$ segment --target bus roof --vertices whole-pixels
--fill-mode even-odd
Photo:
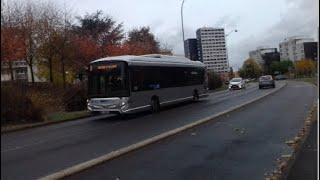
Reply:
[[[146,65],[165,66],[190,66],[205,67],[205,65],[199,61],[193,61],[187,58],[183,57],[154,54],[147,54],[149,55],[135,56],[131,55],[117,56],[108,57],[95,60],[90,63],[93,63],[107,61],[112,60],[116,60],[123,61],[127,62],[129,66],[132,65]]]

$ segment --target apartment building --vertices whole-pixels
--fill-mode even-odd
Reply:
[[[312,52],[309,52],[310,51],[315,51],[314,53],[316,53],[316,50],[309,50],[309,48],[314,46],[309,44],[311,43],[316,45],[316,43],[312,38],[298,37],[291,37],[284,40],[285,41],[279,43],[280,59],[283,60],[290,60],[294,62],[302,59],[307,57],[311,53],[312,55]],[[308,52],[307,55],[306,57],[305,51],[306,52]],[[306,47],[308,50],[305,50]]]
[[[249,57],[254,60],[263,67],[264,65],[272,63],[269,61],[279,61],[280,59],[280,55],[277,49],[278,48],[261,47],[256,48],[258,49],[249,52]]]
[[[296,55],[298,60],[305,59],[311,59],[316,61],[317,59],[317,42],[310,42],[298,41],[296,45],[296,51],[297,49]]]
[[[185,40],[184,44],[185,56],[185,57],[190,59],[194,61],[199,61],[198,50],[198,46],[197,39],[195,38],[192,38]]]
[[[199,28],[196,32],[197,41],[198,45],[198,52],[199,60],[204,63],[209,71],[211,70],[217,73],[227,73],[229,70],[229,65],[227,55],[226,43],[225,36],[225,32],[223,28],[219,28],[203,27],[204,28]]]

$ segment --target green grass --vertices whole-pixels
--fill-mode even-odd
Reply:
[[[310,77],[306,78],[298,78],[294,80],[301,81],[302,81],[317,85],[317,78],[315,77]]]
[[[61,121],[75,119],[87,116],[89,115],[89,112],[87,111],[76,111],[74,112],[59,112],[53,113],[49,115],[48,114],[45,118],[45,121]]]
[[[229,86],[224,84],[220,87],[212,90],[209,90],[210,93],[215,92],[226,90],[228,87]]]
[[[89,112],[87,111],[76,111],[74,112],[56,112],[46,116],[44,122],[23,123],[22,122],[18,123],[2,124],[1,127],[1,132],[2,132],[9,129],[20,129],[25,127],[32,126],[39,124],[42,124],[48,122],[55,122],[71,120],[80,118],[85,117],[89,115]]]

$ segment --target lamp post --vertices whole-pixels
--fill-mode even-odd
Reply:
[[[227,33],[225,37],[227,37],[233,32],[239,32],[237,31],[239,30],[235,29],[233,30],[228,33]]]
[[[227,60],[228,66],[227,64],[228,68],[230,68],[229,61],[228,49],[226,46]],[[227,38],[230,34],[234,32],[239,32],[237,31],[239,30],[235,29],[231,31],[225,35],[225,38]],[[226,39],[226,41],[227,41],[227,40]],[[230,69],[229,70],[230,72]]]
[[[181,18],[182,32],[183,43],[184,53],[185,51],[184,42],[185,40],[184,31],[183,16],[183,9],[184,1],[186,0],[182,0],[181,9]]]

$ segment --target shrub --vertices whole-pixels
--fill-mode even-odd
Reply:
[[[11,123],[32,122],[43,121],[42,115],[43,113],[43,109],[39,106],[33,103],[31,99],[27,96],[26,89],[26,85],[15,82],[16,83],[2,84],[1,91],[1,124],[7,123]]]
[[[86,109],[87,91],[86,86],[83,84],[76,84],[78,85],[73,85],[73,86],[68,88],[65,93],[64,96],[64,103],[65,111],[79,111],[84,110]]]
[[[209,72],[208,75],[208,88],[211,90],[221,87],[223,83],[221,77],[217,74],[213,72]]]

